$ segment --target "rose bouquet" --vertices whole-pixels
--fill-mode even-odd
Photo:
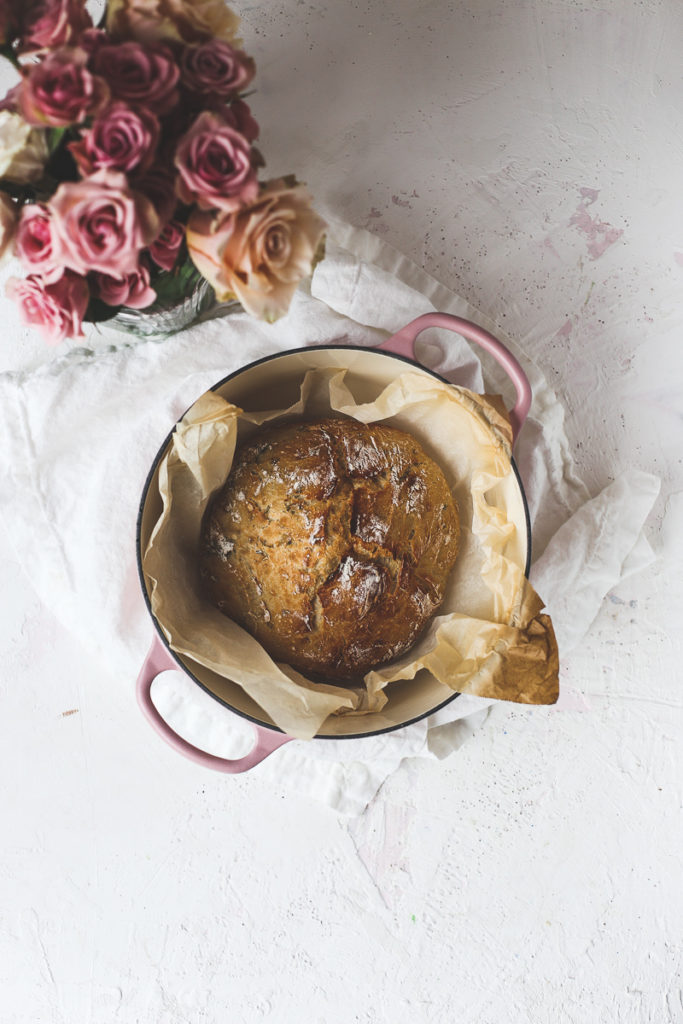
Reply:
[[[110,319],[123,309],[152,310],[178,302],[202,281],[208,282],[219,301],[237,300],[250,315],[271,321],[286,313],[296,287],[322,255],[324,223],[313,209],[307,189],[292,176],[262,181],[263,157],[255,144],[260,131],[244,98],[256,68],[236,37],[238,19],[222,0],[109,0],[99,27],[94,26],[83,0],[0,0],[0,52],[18,68],[21,78],[0,103],[0,254],[13,253],[27,274],[9,279],[6,292],[19,303],[24,319],[42,330],[51,343],[82,335],[82,322]]]

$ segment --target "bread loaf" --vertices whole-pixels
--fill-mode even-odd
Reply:
[[[349,682],[403,653],[413,644],[442,601],[447,580],[457,554],[459,535],[458,511],[442,471],[411,435],[381,424],[365,425],[348,417],[261,428],[236,454],[228,480],[212,499],[203,519],[200,549],[200,569],[208,597],[223,612],[248,630],[276,661],[287,663],[310,677],[333,682]]]

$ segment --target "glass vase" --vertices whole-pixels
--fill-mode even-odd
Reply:
[[[174,334],[192,325],[213,308],[219,309],[212,286],[200,276],[187,293],[171,303],[157,301],[143,309],[137,309],[122,307],[112,319],[108,321],[107,325],[141,338],[163,338]],[[231,311],[224,306],[232,306],[235,311],[241,307],[237,302],[221,305],[220,309],[221,315]]]

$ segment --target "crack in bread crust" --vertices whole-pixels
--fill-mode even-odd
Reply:
[[[204,517],[200,550],[200,566],[207,596],[227,615],[248,629],[273,657],[311,675],[344,683],[407,651],[441,603],[447,578],[457,555],[459,532],[457,509],[442,472],[410,435],[381,424],[364,425],[352,419],[333,418],[263,429],[237,452],[229,478],[212,500]]]

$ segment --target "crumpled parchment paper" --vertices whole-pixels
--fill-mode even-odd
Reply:
[[[426,669],[441,683],[458,692],[534,704],[554,704],[558,695],[558,651],[550,618],[542,613],[543,603],[525,577],[526,541],[519,486],[511,462],[511,429],[502,401],[496,396],[481,396],[418,372],[407,371],[393,380],[372,403],[357,404],[346,382],[344,369],[311,369],[303,376],[299,401],[288,408],[258,413],[243,411],[211,391],[199,397],[177,426],[169,449],[159,465],[158,484],[164,508],[144,552],[143,565],[153,611],[173,650],[240,684],[284,732],[301,739],[311,738],[331,714],[367,714],[381,709],[391,698],[391,683]],[[441,609],[415,645],[399,659],[367,674],[361,689],[315,684],[287,665],[276,664],[249,633],[218,611],[202,594],[198,568],[198,547],[202,517],[212,493],[225,483],[237,445],[266,420],[327,415],[336,412],[367,423],[380,420],[411,433],[443,469],[458,505],[461,524],[461,546]]]

